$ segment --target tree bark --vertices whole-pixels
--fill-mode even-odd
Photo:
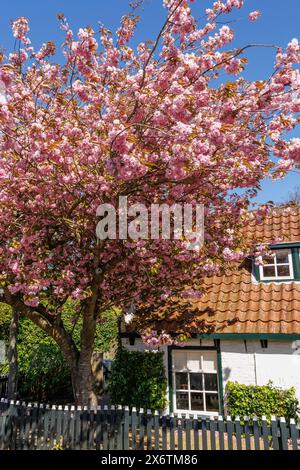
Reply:
[[[96,392],[94,388],[94,378],[92,369],[91,364],[91,357],[89,361],[87,358],[85,362],[82,358],[77,365],[71,373],[73,390],[75,402],[76,405],[87,406],[91,407],[96,408],[98,404],[98,397]]]
[[[13,308],[13,311],[10,326],[9,335],[9,339],[8,356],[9,364],[8,387],[8,400],[15,400],[17,397],[18,373],[18,363],[17,340],[19,324],[19,313],[17,308]]]
[[[100,397],[103,393],[104,389],[104,385],[103,364],[103,354],[102,352],[94,351],[92,355],[92,359],[91,363],[92,367],[93,381],[94,379],[93,387],[98,397]]]

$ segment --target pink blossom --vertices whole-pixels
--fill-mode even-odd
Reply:
[[[300,48],[298,39],[294,38],[289,43],[287,47],[287,51],[292,54],[299,52]]]
[[[21,40],[25,39],[26,36],[29,30],[29,26],[27,18],[23,17],[21,17],[12,23],[12,28],[13,34],[15,38]]]
[[[244,258],[244,253],[240,251],[234,251],[227,247],[223,250],[223,256],[225,261],[227,262],[238,261]]]
[[[261,16],[261,12],[257,10],[254,11],[250,12],[249,17],[248,15],[249,19],[249,20],[254,22],[255,21]]]

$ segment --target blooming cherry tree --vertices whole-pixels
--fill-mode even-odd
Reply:
[[[85,404],[94,399],[92,357],[96,324],[104,310],[114,306],[126,313],[131,304],[136,308],[132,315],[141,331],[151,328],[155,314],[139,315],[141,305],[154,306],[175,295],[190,297],[202,296],[200,278],[222,271],[229,263],[241,260],[250,250],[239,229],[247,223],[247,207],[259,188],[260,182],[265,176],[282,177],[300,161],[300,139],[288,140],[283,136],[297,125],[300,102],[299,43],[294,38],[285,49],[273,48],[276,59],[275,69],[264,80],[249,82],[242,76],[247,62],[244,53],[253,44],[234,49],[230,46],[235,33],[225,24],[220,27],[216,19],[244,6],[242,0],[217,1],[206,11],[207,23],[198,26],[190,8],[200,8],[185,0],[164,0],[166,19],[155,40],[142,42],[135,49],[130,46],[138,20],[135,10],[123,18],[115,36],[103,26],[96,32],[89,28],[80,29],[75,36],[63,15],[58,16],[64,33],[63,64],[56,59],[56,46],[48,41],[38,51],[30,44],[28,19],[21,17],[13,23],[13,32],[18,48],[7,57],[1,56],[0,75],[1,88],[0,111],[0,272],[4,301],[16,308],[56,340],[70,366],[75,397],[78,404]],[[127,196],[130,204],[141,203],[147,207],[154,203],[200,203],[205,205],[205,244],[199,252],[186,250],[186,240],[137,239],[96,240],[96,210],[99,204],[110,203],[117,207],[119,196]],[[80,350],[76,348],[71,333],[66,330],[61,314],[64,303],[70,298],[74,299],[78,308],[76,320],[82,323]],[[150,336],[169,341],[163,331]],[[249,14],[250,21],[258,19],[259,11]]]

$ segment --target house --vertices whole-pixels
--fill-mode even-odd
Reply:
[[[247,229],[247,236],[254,240],[259,240],[269,244],[281,236],[282,242],[269,246],[275,255],[269,258],[264,266],[256,266],[253,259],[247,260],[233,272],[205,279],[207,292],[201,300],[193,303],[183,316],[185,323],[189,323],[193,335],[183,347],[175,346],[162,346],[168,382],[169,411],[179,413],[185,412],[209,415],[221,414],[224,409],[223,399],[227,381],[236,381],[240,383],[263,385],[272,380],[275,385],[285,388],[295,387],[297,397],[300,401],[300,206],[283,210],[275,209],[260,226],[252,222]],[[144,346],[139,336],[127,330],[122,333],[125,348],[143,350]],[[178,311],[177,306],[169,309],[167,318],[161,326],[168,332],[176,330]]]

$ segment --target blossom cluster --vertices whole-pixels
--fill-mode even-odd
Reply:
[[[64,17],[60,16],[63,38],[64,64],[55,59],[55,44],[48,42],[36,50],[30,45],[28,20],[22,17],[12,23],[13,33],[20,46],[0,64],[1,93],[0,108],[0,281],[7,294],[19,299],[35,311],[47,307],[50,315],[57,315],[63,302],[70,297],[80,302],[96,298],[102,309],[112,305],[126,311],[133,302],[138,317],[139,306],[153,306],[184,292],[192,297],[199,297],[203,292],[193,285],[202,277],[217,274],[234,262],[239,262],[249,250],[248,242],[240,233],[252,216],[259,221],[265,215],[263,211],[251,216],[246,212],[250,201],[255,196],[261,180],[268,176],[282,177],[300,161],[300,139],[287,136],[299,123],[300,101],[300,46],[295,38],[284,48],[275,51],[275,67],[268,76],[256,81],[246,80],[241,73],[248,63],[241,48],[227,47],[234,39],[233,30],[215,19],[243,7],[242,0],[216,1],[207,12],[208,19],[200,26],[191,12],[200,3],[181,0],[165,0],[167,20],[156,41],[144,41],[135,47],[132,38],[139,18],[130,15],[123,18],[116,36],[103,26],[98,33],[87,27],[73,33]],[[175,203],[203,204],[205,208],[205,245],[199,252],[187,251],[185,240],[107,240],[99,245],[95,234],[97,206],[106,203],[116,204],[120,195],[128,195],[129,204]],[[151,345],[157,341],[157,335],[152,334]],[[251,20],[258,18],[258,12],[252,12]],[[164,334],[158,341],[168,341]],[[227,79],[217,81],[222,74]]]
[[[171,335],[162,330],[161,334],[154,330],[152,330],[152,331],[141,334],[141,338],[144,345],[147,349],[157,349],[161,346],[167,346],[171,345],[176,344],[175,338],[174,340],[171,336]]]

